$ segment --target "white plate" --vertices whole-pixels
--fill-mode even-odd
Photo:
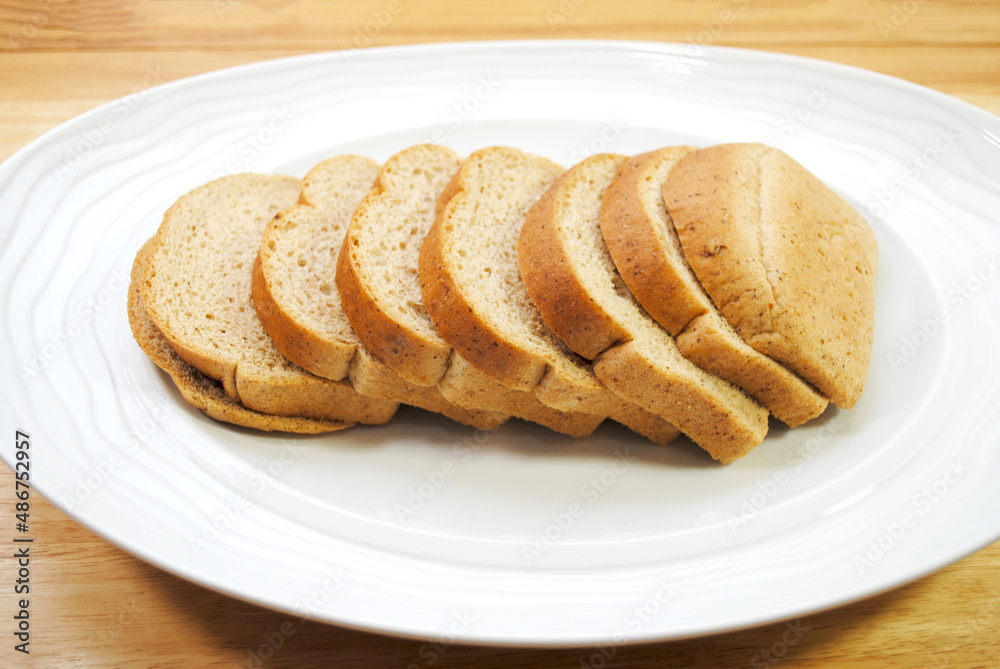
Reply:
[[[237,597],[343,625],[407,636],[502,644],[555,645],[679,638],[790,618],[871,595],[933,571],[1000,538],[1000,444],[997,254],[1000,250],[1000,121],[984,112],[915,85],[851,68],[772,54],[648,42],[516,42],[387,48],[279,60],[208,74],[143,91],[74,119],[30,144],[0,167],[0,274],[3,458],[11,463],[15,428],[32,434],[32,483],[49,499],[105,538],[167,570]],[[762,446],[735,465],[718,467],[687,441],[659,449],[610,424],[578,442],[520,423],[483,434],[410,409],[388,426],[308,438],[271,436],[218,424],[190,409],[132,341],[125,313],[126,280],[133,256],[175,197],[223,172],[250,171],[303,174],[315,161],[350,150],[380,160],[419,140],[437,141],[462,152],[494,144],[510,144],[569,164],[592,151],[637,152],[679,142],[767,141],[789,152],[868,215],[880,241],[876,338],[870,380],[855,410],[830,412],[798,431],[774,427]]]

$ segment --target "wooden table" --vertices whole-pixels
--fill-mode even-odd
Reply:
[[[864,67],[923,84],[1000,115],[1000,3],[987,1],[869,0],[798,3],[769,0],[729,0],[713,3],[603,0],[525,0],[460,3],[441,0],[366,0],[341,8],[315,0],[164,0],[129,3],[64,0],[8,0],[0,5],[0,161],[52,127],[98,105],[147,86],[219,68],[305,52],[404,43],[517,38],[616,38],[710,43],[792,53]],[[32,572],[32,655],[13,652],[8,614],[14,611],[14,560],[4,556],[1,586],[0,665],[107,667],[259,666],[260,648],[292,619],[295,625],[265,665],[279,667],[454,667],[601,666],[605,658],[594,648],[549,651],[452,646],[440,653],[422,643],[305,622],[215,593],[165,573],[108,544],[36,496],[31,511],[37,549]],[[1000,542],[939,572],[891,592],[797,621],[805,633],[786,649],[777,643],[787,628],[785,623],[693,640],[619,648],[606,667],[715,666],[923,666],[1000,667]],[[4,466],[0,475],[0,513],[4,527],[13,534],[13,476]],[[386,8],[393,18],[368,37],[361,27]]]

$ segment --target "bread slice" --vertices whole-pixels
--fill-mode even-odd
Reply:
[[[863,390],[871,357],[874,317],[877,244],[874,234],[860,214],[822,182],[785,153],[760,144],[728,144],[688,153],[672,170],[664,186],[665,201],[691,268],[721,313],[751,347],[795,371],[841,408],[853,407]]]
[[[601,232],[620,276],[647,313],[675,338],[680,351],[699,367],[745,390],[780,420],[794,428],[822,413],[829,402],[789,370],[749,346],[719,313],[695,277],[685,257],[671,219],[664,205],[663,186],[676,163],[696,148],[692,147],[670,147],[625,159],[604,195],[600,212]]]
[[[392,156],[381,168],[375,186],[357,208],[348,229],[338,261],[336,279],[346,315],[357,336],[374,357],[417,386],[437,386],[448,400],[467,408],[498,411],[533,421],[571,436],[586,436],[594,431],[603,418],[585,414],[559,411],[545,406],[530,393],[511,390],[465,362],[439,334],[425,307],[417,274],[419,248],[435,219],[437,200],[462,162],[452,150],[434,145],[417,145]]]
[[[518,253],[522,278],[546,323],[577,353],[593,361],[596,376],[619,395],[670,421],[718,461],[728,463],[746,454],[763,440],[768,428],[768,411],[728,383],[696,367],[681,354],[672,337],[645,313],[619,277],[598,227],[601,199],[626,157],[600,153],[577,164],[556,181],[529,212],[519,240]]]
[[[282,355],[264,331],[251,302],[251,273],[265,227],[277,211],[296,203],[300,187],[298,178],[244,174],[220,178],[185,194],[168,209],[143,264],[142,300],[151,319],[181,358],[209,377],[220,380],[228,396],[250,409],[268,414],[376,424],[388,422],[397,409],[397,403],[358,395],[347,382],[322,379],[299,368]]]
[[[225,392],[219,382],[204,375],[179,357],[150,318],[142,301],[143,267],[151,242],[147,241],[138,253],[133,264],[127,302],[129,320],[133,335],[140,347],[157,366],[168,374],[182,396],[187,402],[213,419],[245,427],[268,431],[280,431],[309,434],[330,432],[350,427],[349,423],[270,415],[250,410],[230,398]]]
[[[663,444],[679,435],[676,427],[616,395],[599,381],[587,362],[568,349],[542,320],[521,279],[517,259],[517,240],[527,212],[564,169],[544,158],[506,147],[493,147],[474,152],[464,162],[439,200],[437,218],[420,249],[419,274],[425,306],[443,338],[469,363],[512,389],[533,392],[544,403],[559,408],[610,417]]]
[[[298,204],[278,213],[265,230],[253,271],[252,294],[255,308],[264,328],[278,349],[293,362],[318,376],[335,380],[349,379],[354,389],[364,395],[405,403],[443,414],[459,422],[486,430],[495,428],[507,419],[506,414],[465,409],[447,401],[436,387],[421,387],[411,384],[367,353],[348,322],[334,278],[337,259],[348,224],[356,207],[371,188],[380,166],[372,160],[358,156],[337,156],[315,166],[304,178]]]

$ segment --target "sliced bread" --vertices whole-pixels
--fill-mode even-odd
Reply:
[[[466,362],[439,333],[425,307],[417,274],[420,246],[435,219],[438,199],[459,168],[460,159],[452,150],[432,145],[417,145],[394,155],[382,167],[374,186],[356,210],[346,234],[337,265],[336,280],[348,321],[365,347],[374,357],[417,386],[437,386],[448,400],[468,408],[497,411],[527,419],[574,437],[590,434],[602,420],[601,416],[555,410],[542,404],[532,393],[509,389]]]
[[[142,301],[143,265],[151,243],[147,241],[137,254],[131,272],[131,280],[127,297],[127,306],[130,325],[135,340],[150,359],[171,378],[184,400],[213,419],[245,427],[268,431],[280,431],[311,434],[330,432],[349,427],[350,423],[314,420],[307,418],[278,416],[261,413],[246,408],[228,396],[219,382],[203,374],[180,358],[150,318]]]
[[[527,212],[564,169],[544,158],[506,147],[493,147],[474,152],[464,162],[439,200],[437,219],[420,248],[419,273],[424,303],[441,336],[470,364],[512,389],[531,392],[549,406],[610,417],[661,444],[674,439],[679,432],[668,422],[619,397],[599,381],[588,363],[570,350],[543,321],[521,280],[517,258],[517,240]]]
[[[859,398],[866,379],[871,356],[875,300],[874,281],[877,258],[876,237],[862,216],[824,183],[782,151],[759,144],[727,144],[692,152],[676,163],[664,185],[664,198],[685,254],[697,278],[724,317],[751,347],[784,365],[804,378],[839,407],[850,408]]]
[[[735,387],[695,366],[682,355],[672,337],[644,312],[621,279],[600,233],[599,216],[602,197],[626,157],[600,153],[581,162],[562,175],[529,212],[519,240],[518,253],[521,273],[528,291],[546,323],[576,352],[594,362],[594,370],[600,380],[618,394],[669,421],[721,463],[733,462],[761,443],[768,429],[768,411]]]
[[[695,277],[685,257],[671,219],[664,205],[663,186],[676,163],[696,148],[690,147],[669,147],[629,158],[623,162],[603,197],[600,215],[601,232],[620,276],[646,312],[674,337],[681,352],[699,367],[743,389],[786,424],[795,427],[821,414],[828,404],[827,400],[789,370],[749,346],[719,313]]]
[[[343,309],[335,279],[337,259],[352,213],[374,183],[380,167],[374,161],[358,156],[339,156],[319,163],[304,177],[298,204],[278,213],[265,230],[253,274],[252,293],[254,304],[263,327],[279,350],[293,362],[318,376],[334,380],[349,379],[354,389],[364,395],[401,402],[443,414],[459,422],[482,429],[494,429],[508,418],[506,414],[465,409],[446,400],[435,386],[422,387],[411,384],[367,353],[352,328]]]
[[[143,262],[142,300],[153,323],[183,360],[211,378],[220,380],[227,396],[252,410],[275,415],[376,424],[389,421],[399,405],[395,402],[361,396],[347,382],[322,379],[296,366],[278,351],[258,320],[251,298],[251,273],[265,227],[278,211],[296,203],[301,183],[292,177],[243,174],[217,179],[186,194],[168,209]]]

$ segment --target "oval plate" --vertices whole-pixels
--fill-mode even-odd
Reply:
[[[67,513],[120,547],[182,577],[259,604],[338,624],[391,634],[481,643],[549,646],[675,639],[792,618],[884,591],[949,564],[1000,537],[1000,467],[999,282],[1000,120],[954,99],[905,82],[847,67],[774,54],[661,43],[542,41],[393,47],[282,59],[208,74],[145,90],[78,117],[33,142],[0,166],[0,340],[4,431],[32,434],[32,485]],[[319,160],[346,151],[381,160],[420,140],[445,144],[462,154],[487,145],[513,145],[569,165],[594,152],[635,153],[677,143],[765,142],[787,151],[867,215],[879,239],[876,340],[864,398],[850,411],[833,410],[794,432],[775,424],[762,446],[730,467],[717,466],[687,440],[658,448],[611,424],[578,442],[517,421],[488,434],[405,408],[391,424],[314,437],[262,434],[213,422],[188,406],[132,340],[124,304],[131,260],[176,197],[218,175],[246,171],[302,175]],[[12,464],[14,447],[4,438],[2,456]]]

